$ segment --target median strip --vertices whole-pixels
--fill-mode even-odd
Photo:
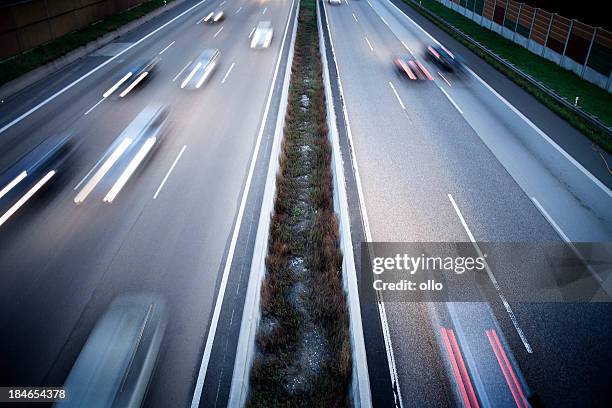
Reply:
[[[250,391],[247,406],[348,406],[352,371],[352,357],[349,336],[349,318],[342,280],[342,256],[339,246],[338,223],[334,212],[330,144],[328,138],[325,102],[316,18],[315,4],[314,0],[305,0],[301,3],[281,153],[280,165],[276,180],[276,196],[271,223],[266,262],[266,273],[261,292],[261,317],[256,336],[256,349],[250,374]]]

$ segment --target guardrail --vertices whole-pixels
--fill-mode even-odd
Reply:
[[[476,47],[481,51],[497,62],[513,72],[533,85],[567,109],[580,116],[581,118],[608,135],[610,137],[612,137],[612,128],[608,126],[598,118],[589,114],[559,95],[551,89],[540,82],[531,76],[525,73],[506,60],[502,58],[454,26],[424,7],[415,0],[410,0],[411,6],[418,8],[433,18]]]

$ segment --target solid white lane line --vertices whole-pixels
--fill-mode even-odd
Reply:
[[[393,346],[386,315],[386,311],[380,291],[376,291],[377,305],[379,315],[381,322],[389,371],[396,400],[400,408],[403,408],[403,401],[397,368],[394,356]],[[374,242],[369,225],[364,195],[358,163],[356,158],[354,138],[352,136],[351,127],[346,104],[342,102],[342,113],[346,124],[347,136],[348,137],[352,161],[362,217],[362,221],[365,237],[367,242]],[[342,101],[346,101],[343,91],[342,81],[340,75],[340,69],[336,57],[335,49],[328,17],[326,12],[325,17],[328,34],[334,62],[338,70],[337,73],[338,86]]]
[[[525,348],[528,353],[534,353],[523,331],[519,325],[518,321],[505,296],[502,292],[497,281],[488,264],[485,259],[485,265],[487,273],[503,304],[505,309],[511,320]],[[485,258],[480,248],[466,222],[452,195],[448,193],[448,197],[462,225],[479,256]]]
[[[371,51],[373,51],[373,47],[371,43],[370,42],[366,36],[365,39]]]
[[[227,3],[226,2],[225,0],[219,4],[221,5],[219,6],[222,6]]]
[[[389,26],[389,25],[385,19],[383,18],[385,17],[380,16],[381,19],[385,25]]]
[[[549,223],[556,231],[563,240],[567,243],[578,258],[583,261],[587,268],[591,274],[597,281],[600,285],[603,284],[603,279],[591,266],[584,258],[577,248],[552,217],[539,202],[535,197],[531,197],[531,199],[542,215],[546,218]]]
[[[529,126],[538,134],[543,138],[556,150],[561,154],[602,190],[606,194],[612,198],[612,191],[578,162],[528,118],[496,91],[470,68],[466,66],[466,70],[480,82],[503,103],[507,106]],[[408,20],[437,44],[441,45],[439,41],[438,41],[413,20],[405,14],[394,4],[389,0],[387,0],[390,5],[396,9],[398,13]]]
[[[240,228],[246,205],[247,197],[249,192],[265,126],[267,119],[285,45],[288,31],[291,21],[291,15],[295,10],[295,0],[292,0],[290,11],[281,44],[263,115],[250,164],[248,173],[233,231],[220,285],[206,341],[203,355],[197,378],[191,405],[191,408],[198,408],[202,394],[204,381],[206,374],[219,319],[229,274],[231,268]],[[297,24],[296,20],[293,24]]]
[[[41,188],[57,173],[53,170],[49,172],[40,180],[23,196],[0,217],[0,226],[2,225],[16,212]]]
[[[250,33],[249,36],[249,38],[251,38],[255,31],[256,27],[253,27],[253,28]]]
[[[175,41],[172,41],[171,43],[162,50],[159,53],[160,56],[162,54],[167,50],[174,44],[175,44]]]
[[[186,86],[193,77],[197,71],[202,65],[202,63],[198,62],[196,65],[182,83],[180,87],[183,88]]]
[[[142,146],[112,187],[102,201],[111,203],[116,197],[125,185],[134,172],[150,151],[156,142],[156,137],[149,137]]]
[[[236,10],[235,14],[237,14],[242,10],[242,6],[240,7]]]
[[[99,182],[119,159],[131,144],[133,140],[130,138],[125,138],[113,152],[105,162],[85,185],[81,191],[77,195],[74,200],[75,204],[79,204],[83,202]]]
[[[92,111],[100,104],[106,99],[104,98],[103,98],[94,105],[83,114],[86,115],[87,115]]]
[[[440,71],[437,71],[438,75],[446,82],[449,87],[452,87],[451,83],[446,79]]]
[[[130,91],[148,75],[148,72],[144,72],[130,84],[119,96],[122,98],[126,96]]]
[[[354,13],[352,13],[352,15],[356,23],[357,22],[358,24],[358,20]]]
[[[221,82],[222,84],[225,83],[226,80],[233,68],[234,68],[235,64],[236,63],[232,63],[230,67],[223,78]]]
[[[160,184],[153,197],[153,199],[156,199],[166,182],[170,175],[173,171],[176,165],[183,154],[187,146],[185,144],[181,149],[171,166]]]
[[[12,121],[0,128],[0,133],[5,131],[54,99],[93,74],[119,57],[134,47],[138,45],[167,26],[207,1],[208,0],[202,0],[193,6],[178,15],[143,37],[118,53],[68,85],[59,91],[50,96]]]
[[[407,49],[410,54],[414,55],[413,52],[404,41],[401,41],[402,45]]]
[[[172,82],[175,82],[178,78],[189,66],[192,62],[191,59],[181,70],[173,79]]]
[[[134,74],[131,72],[126,73],[122,78],[103,94],[103,98],[107,98],[109,96],[120,86],[128,79]]]
[[[404,111],[406,109],[405,106],[402,101],[394,86],[391,82],[388,82],[398,101],[401,106],[401,107]]]
[[[264,11],[263,9],[262,15],[265,15],[267,11],[267,7],[265,9],[264,7]]]
[[[458,111],[463,115],[463,112],[455,102],[445,90],[441,87],[438,88],[444,93],[444,94],[447,98]]]
[[[0,199],[5,195],[20,182],[25,178],[27,177],[27,171],[24,170],[18,175],[0,191]]]
[[[222,31],[224,27],[222,26],[213,36],[213,38],[217,37],[218,34]]]

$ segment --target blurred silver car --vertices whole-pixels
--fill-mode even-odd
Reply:
[[[180,85],[181,88],[197,89],[201,87],[202,85],[215,69],[219,55],[219,49],[205,49],[195,61],[191,64],[190,69],[186,71],[187,75]]]
[[[64,385],[67,391],[68,399],[55,404],[55,408],[117,408],[141,406],[154,371],[166,325],[166,315],[164,303],[161,299],[153,295],[126,295],[116,299],[95,326],[74,365]]]
[[[263,21],[259,22],[256,28],[252,37],[250,47],[253,48],[268,48],[271,42],[273,36],[273,32],[272,23],[269,21]]]
[[[342,4],[342,0],[328,0],[328,3],[331,5],[340,5]]]
[[[203,22],[207,23],[212,24],[222,21],[225,17],[224,12],[220,10],[214,12],[210,12],[205,18],[204,16]]]

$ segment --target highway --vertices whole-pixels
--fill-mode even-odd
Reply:
[[[114,300],[128,294],[152,295],[166,302],[167,326],[145,403],[147,407],[226,406],[253,248],[280,99],[298,0],[187,0],[87,56],[0,102],[0,175],[19,171],[22,158],[51,138],[72,131],[76,150],[30,199],[13,212],[1,200],[0,219],[0,385],[62,386],[92,330]],[[548,109],[399,0],[343,0],[339,6],[320,2],[347,188],[355,262],[359,267],[363,242],[468,242],[478,251],[488,243],[612,242],[612,179],[588,140]],[[521,406],[523,399],[536,406],[606,406],[612,381],[612,303],[525,302],[540,284],[554,287],[558,283],[507,260],[488,269],[486,302],[415,303],[397,302],[375,297],[369,275],[360,274],[360,296],[373,406],[434,407],[470,405],[472,385],[481,406]],[[121,144],[131,135],[124,132],[142,112],[162,105],[169,110],[167,133],[146,153],[140,145]],[[424,47],[438,42],[463,57],[467,70],[463,75],[447,74],[423,56]],[[160,59],[150,77],[123,97],[109,91],[132,67],[154,58]],[[205,48],[219,49],[215,69],[198,90],[184,87]],[[402,55],[420,62],[430,78],[411,82],[394,69],[393,58]],[[248,48],[258,22],[271,21],[275,32],[269,49]],[[612,276],[595,272],[584,279],[612,296]],[[223,9],[226,19],[212,24],[203,21],[209,13]],[[125,173],[141,152],[145,155],[129,177]],[[461,375],[464,364],[469,378]]]
[[[388,0],[355,0],[325,7],[341,92],[335,103],[346,106],[345,156],[352,160],[347,169],[359,171],[347,190],[360,190],[349,207],[362,215],[352,222],[353,228],[362,231],[362,240],[378,242],[562,242],[566,239],[578,242],[608,242],[612,236],[610,178],[602,169],[587,140],[517,87],[405,5],[400,7],[408,16]],[[610,304],[590,304],[507,302],[508,294],[528,292],[537,278],[520,269],[503,264],[491,273],[500,288],[487,304],[442,304],[383,302],[376,313],[367,310],[374,298],[363,292],[364,322],[374,400],[390,402],[392,386],[399,406],[455,406],[463,399],[444,343],[447,328],[456,332],[470,375],[482,405],[515,406],[485,331],[495,329],[504,345],[526,396],[534,395],[546,406],[604,405],[610,382],[609,367],[612,362]],[[423,57],[423,48],[437,41],[465,58],[469,73],[461,77],[443,72]],[[391,60],[398,55],[408,55],[422,63],[433,80],[410,81],[396,73]],[[584,164],[562,155],[559,144]],[[609,293],[610,282],[603,277],[603,285]],[[367,334],[374,329],[385,333],[378,336]],[[380,378],[385,370],[391,382]],[[357,242],[355,258],[360,256]]]
[[[121,37],[96,52],[2,102],[0,109],[0,167],[3,171],[45,138],[72,129],[79,143],[71,163],[0,227],[0,254],[3,281],[0,290],[0,357],[0,384],[28,386],[61,385],[96,322],[115,297],[129,293],[155,293],[167,303],[168,323],[146,406],[186,406],[192,403],[194,388],[228,256],[228,248],[235,246],[238,227],[257,218],[244,211],[245,192],[250,192],[255,202],[263,187],[259,174],[265,171],[270,144],[269,123],[275,121],[278,111],[278,68],[286,60],[283,34],[290,22],[292,1],[189,0]],[[116,138],[144,108],[152,104],[163,104],[170,108],[168,135],[143,161],[114,199],[105,200],[107,193],[122,174],[127,157],[105,174],[81,202],[76,198],[94,176]],[[103,94],[136,63],[157,56],[161,58],[149,81],[122,98],[115,94],[103,99]],[[200,89],[181,89],[180,84],[189,72],[186,66],[206,48],[218,48],[220,53],[216,69]],[[271,20],[276,33],[269,49],[249,49],[250,35],[259,21]],[[213,10],[224,10],[226,18],[214,25],[200,21]],[[239,258],[248,262],[248,246],[235,250]]]

